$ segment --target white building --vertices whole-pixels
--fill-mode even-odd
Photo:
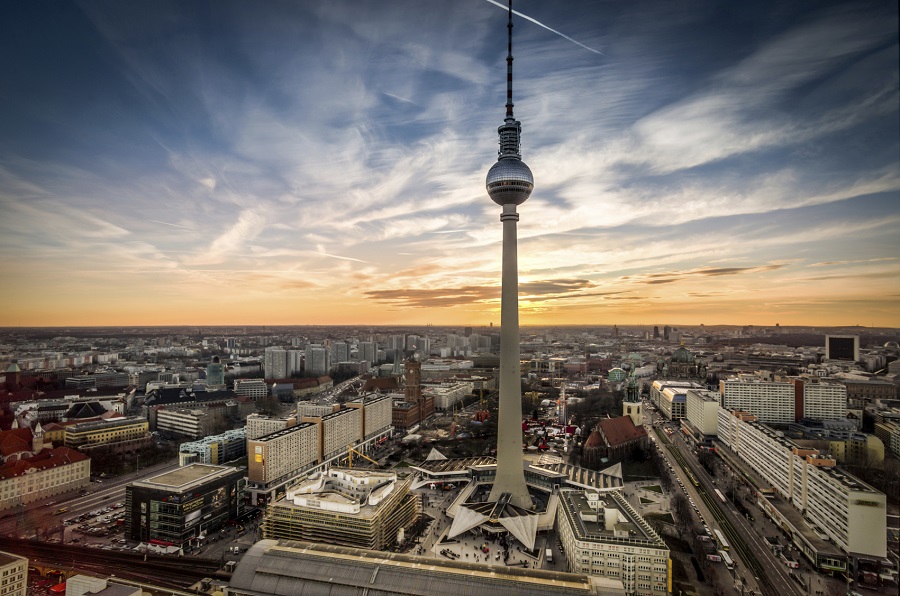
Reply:
[[[288,366],[288,351],[281,348],[275,347],[267,347],[264,353],[264,374],[266,379],[283,379],[289,377]]]
[[[455,404],[459,402],[466,396],[472,394],[473,390],[473,383],[469,382],[443,382],[439,384],[423,384],[423,392],[427,395],[433,396],[435,401],[435,408],[439,410],[447,410],[452,408]]]
[[[795,421],[795,388],[792,383],[779,381],[766,381],[758,377],[750,375],[743,375],[739,377],[720,380],[720,392],[722,396],[722,406],[728,410],[737,410],[750,413],[758,418],[761,422],[777,424],[787,424]]]
[[[379,395],[372,397],[367,397],[346,404],[348,408],[361,408],[363,412],[361,417],[362,427],[361,435],[366,442],[374,438],[380,438],[379,435],[386,436],[392,429],[392,400],[390,395]]]
[[[802,513],[809,524],[822,530],[834,544],[850,555],[885,558],[887,553],[886,510],[886,499],[885,495],[851,475],[837,468],[835,460],[821,456],[817,450],[801,448],[748,413],[723,409],[719,410],[719,440],[733,451],[771,485],[778,495]]]
[[[28,558],[8,552],[0,551],[0,593],[3,596],[26,596],[28,592],[27,578],[28,574]]]
[[[718,427],[718,413],[720,405],[720,394],[717,392],[699,389],[691,389],[686,392],[686,419],[701,433],[706,436],[716,436]]]
[[[268,387],[264,379],[236,379],[234,382],[234,392],[239,397],[247,397],[256,400],[264,398],[268,395]]]
[[[29,458],[8,461],[0,467],[0,511],[83,488],[88,488],[90,481],[90,458],[79,452],[66,447],[58,447],[54,449],[42,449]]]
[[[346,453],[348,446],[354,446],[360,443],[362,439],[362,411],[358,408],[347,408],[319,417],[303,416],[302,422],[310,422],[319,426],[319,434],[321,461],[325,462],[336,459]]]
[[[312,344],[306,347],[304,370],[307,375],[326,375],[329,369],[329,353],[322,345]]]
[[[248,489],[266,492],[276,487],[281,486],[293,479],[301,472],[315,467],[319,462],[319,426],[311,423],[301,423],[248,441]]]
[[[751,375],[741,375],[736,378],[731,378],[720,381],[720,391],[722,395],[722,406],[728,409],[749,412],[765,423],[782,424],[798,421],[804,418],[819,420],[844,419],[847,413],[847,390],[845,385],[841,383],[808,376],[767,380]]]
[[[815,378],[805,379],[794,381],[802,384],[803,390],[802,411],[796,414],[798,419],[807,418],[817,420],[824,420],[845,419],[847,415],[848,398],[847,397],[847,386],[839,382],[820,380]]]
[[[671,590],[668,580],[670,564],[669,551],[664,542],[616,490],[600,494],[590,491],[564,489],[560,491],[557,518],[559,537],[566,554],[569,572],[598,576],[620,581],[626,593],[647,596],[668,594]]]
[[[245,434],[247,440],[255,439],[261,436],[269,434],[296,424],[297,418],[292,416],[284,417],[271,417],[261,414],[255,413],[247,416],[245,428]]]

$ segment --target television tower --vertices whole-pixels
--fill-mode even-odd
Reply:
[[[520,344],[518,309],[517,234],[518,213],[515,209],[529,198],[534,184],[532,172],[522,160],[519,151],[521,123],[514,118],[512,95],[512,0],[509,1],[506,116],[503,124],[498,129],[500,147],[497,161],[488,172],[486,179],[486,189],[492,200],[502,207],[501,220],[503,229],[502,248],[502,265],[500,379],[496,477],[489,497],[489,501],[499,501],[506,498],[510,504],[526,509],[532,509],[532,501],[525,482],[522,452],[522,426]]]

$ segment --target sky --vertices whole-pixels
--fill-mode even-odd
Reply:
[[[490,0],[97,1],[81,2],[11,0],[0,4],[0,276],[0,326],[291,324],[499,325],[501,210],[487,197],[483,179],[497,156],[497,129],[505,115],[506,10]],[[515,117],[522,122],[522,156],[535,175],[535,191],[519,209],[518,253],[521,324],[656,324],[855,325],[900,327],[900,77],[897,2],[873,1],[517,0],[513,32]]]

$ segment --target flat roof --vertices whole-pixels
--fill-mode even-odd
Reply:
[[[191,486],[233,473],[238,468],[198,463],[194,463],[152,477],[143,481],[136,482],[132,485],[149,488],[162,488],[170,490],[185,490]]]

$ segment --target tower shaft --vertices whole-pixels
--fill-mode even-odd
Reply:
[[[522,416],[521,393],[520,340],[518,308],[517,233],[518,215],[515,204],[505,204],[501,216],[503,230],[500,357],[500,386],[496,477],[488,500],[497,501],[505,493],[510,493],[510,504],[530,510],[532,505],[525,481],[522,452]]]

